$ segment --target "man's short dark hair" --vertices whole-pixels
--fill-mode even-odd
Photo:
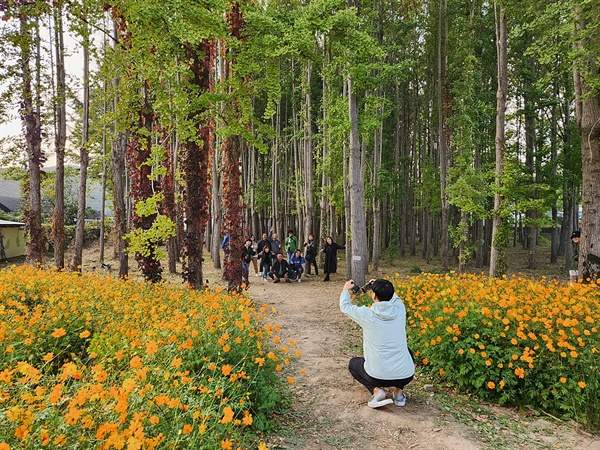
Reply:
[[[393,296],[395,292],[393,284],[390,281],[382,279],[378,279],[373,282],[373,291],[377,297],[379,301],[389,301]]]

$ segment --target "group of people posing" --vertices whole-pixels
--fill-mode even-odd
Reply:
[[[256,278],[262,276],[264,281],[272,280],[274,283],[296,281],[301,283],[303,274],[307,277],[311,277],[311,268],[314,268],[315,276],[319,275],[317,260],[319,250],[313,234],[308,234],[308,240],[303,245],[305,252],[303,253],[298,243],[298,239],[293,230],[289,230],[283,245],[280,241],[277,234],[273,234],[269,240],[268,233],[263,233],[261,241],[255,242],[252,236],[246,240],[242,252],[242,264],[246,279],[249,275],[250,264],[253,264]],[[330,274],[337,272],[337,250],[346,248],[334,242],[329,235],[324,241],[324,247],[319,251],[325,254],[325,261],[323,269],[325,274],[324,281],[330,281]],[[285,251],[287,259],[283,256]]]

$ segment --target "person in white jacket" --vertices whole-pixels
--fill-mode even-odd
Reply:
[[[349,363],[349,370],[353,377],[367,388],[372,395],[368,403],[368,407],[375,408],[394,403],[398,406],[405,406],[406,397],[403,391],[405,386],[412,381],[415,371],[414,361],[407,345],[406,326],[406,310],[404,304],[395,293],[392,283],[386,279],[371,280],[372,290],[370,294],[374,302],[370,307],[353,305],[350,299],[350,291],[354,285],[354,280],[347,281],[340,296],[340,308],[342,312],[361,326],[363,330],[363,349],[364,357],[353,357]],[[385,387],[393,387],[393,399],[386,399]]]

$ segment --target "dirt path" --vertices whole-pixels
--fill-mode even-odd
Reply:
[[[534,419],[515,432],[510,424],[495,430],[502,439],[495,443],[479,438],[481,431],[476,422],[488,422],[488,414],[473,418],[474,425],[456,419],[436,406],[435,394],[424,391],[422,380],[417,379],[407,387],[408,404],[403,408],[390,405],[374,410],[367,406],[369,392],[354,381],[346,368],[350,357],[361,354],[361,330],[340,312],[338,302],[344,278],[343,274],[338,274],[332,282],[324,283],[322,277],[306,279],[301,283],[264,283],[261,278],[251,278],[250,295],[258,304],[268,303],[280,312],[283,337],[295,340],[302,355],[294,364],[295,397],[292,401],[292,411],[284,427],[284,432],[269,444],[274,448],[317,450],[346,449],[404,449],[435,450],[447,449],[466,450],[497,448],[541,449],[550,448],[600,450],[600,441],[591,436],[579,434],[566,427],[559,427],[544,419]],[[520,423],[523,417],[511,418],[507,409],[507,422]],[[498,407],[494,409],[502,416],[506,413]],[[299,373],[304,368],[306,375]]]

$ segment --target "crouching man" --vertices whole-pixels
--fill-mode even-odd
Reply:
[[[372,396],[368,403],[369,407],[376,408],[393,403],[397,406],[405,406],[406,397],[403,391],[405,386],[413,379],[415,371],[413,359],[407,345],[406,326],[406,310],[404,304],[395,293],[392,283],[386,279],[371,280],[372,291],[369,292],[374,302],[370,307],[364,306],[358,306],[351,303],[349,291],[355,286],[353,280],[346,281],[340,296],[340,308],[342,312],[361,326],[363,330],[363,349],[364,357],[355,357],[350,360],[349,370],[353,377],[367,388]],[[393,387],[392,398],[386,398],[385,387]]]

